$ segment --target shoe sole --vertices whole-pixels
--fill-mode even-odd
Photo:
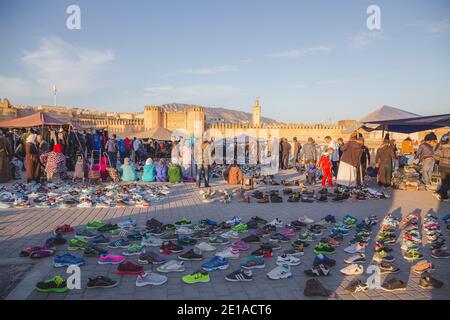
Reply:
[[[138,275],[143,273],[143,270],[139,271],[122,271],[116,270],[116,274],[121,275]]]
[[[125,259],[119,262],[102,261],[98,261],[98,264],[103,265],[111,264],[113,265],[117,265],[125,261]]]
[[[234,282],[249,282],[253,281],[253,278],[247,279],[233,279],[225,277],[226,282],[227,281]]]
[[[403,288],[391,289],[387,289],[381,286],[380,289],[387,292],[395,292],[400,291],[404,291],[408,288]]]
[[[178,272],[184,272],[185,270],[185,268],[177,270],[166,270],[158,268],[156,270],[159,272],[163,273]]]
[[[55,263],[52,265],[56,268],[63,267],[67,267],[73,265],[80,266],[84,264],[84,262],[76,264],[68,263]]]
[[[105,286],[86,286],[87,289],[106,288],[104,289],[109,288],[113,288],[117,286],[118,284],[118,282],[115,282],[117,283],[111,285]]]
[[[186,282],[186,281],[182,279],[183,282],[187,284],[191,284],[202,283],[206,283],[210,282],[210,279],[206,280],[198,280],[194,282]]]
[[[229,264],[227,265],[221,266],[213,268],[207,268],[201,267],[202,270],[209,272],[219,270],[225,270],[229,268],[230,267]]]
[[[199,261],[203,260],[203,256],[202,258],[186,258],[178,256],[178,259],[185,261]]]
[[[65,293],[69,291],[70,290],[66,287],[64,288],[58,288],[44,289],[36,288],[37,291],[45,293]]]
[[[266,267],[265,263],[264,265],[260,265],[248,267],[240,265],[242,266],[240,267],[246,270],[258,269],[262,269]]]
[[[285,265],[292,266],[297,266],[301,265],[301,262],[293,264],[291,263],[281,262],[277,262],[275,263],[279,266]]]
[[[166,283],[167,281],[166,279],[166,281],[159,283],[150,283],[148,282],[140,283],[136,281],[136,287],[142,287],[150,285],[155,286],[160,286]]]
[[[290,275],[278,278],[271,278],[268,274],[267,276],[269,279],[274,280],[280,280],[285,279],[292,278],[292,274]]]

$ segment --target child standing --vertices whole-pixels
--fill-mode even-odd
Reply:
[[[328,148],[322,155],[319,161],[319,166],[322,170],[322,188],[325,188],[327,180],[328,180],[329,187],[332,187],[332,164],[331,160],[330,160],[333,153],[333,149],[332,148]]]
[[[306,173],[307,183],[311,185],[314,185],[316,182],[316,166],[313,160],[309,160],[306,169]]]

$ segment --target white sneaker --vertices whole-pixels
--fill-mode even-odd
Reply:
[[[184,263],[183,261],[171,260],[170,260],[157,268],[157,271],[160,272],[166,273],[173,272],[182,272],[185,270]]]
[[[186,227],[180,226],[182,227],[177,227],[175,231],[176,235],[177,234],[189,235],[194,233],[194,230],[191,229]]]
[[[272,279],[273,280],[278,280],[292,277],[292,274],[291,269],[289,265],[283,264],[285,265],[278,266],[276,267],[268,273],[267,274],[268,278]]]
[[[348,276],[357,275],[359,275],[363,273],[364,271],[364,267],[361,265],[356,264],[352,264],[340,270],[341,273]]]
[[[211,245],[206,242],[202,242],[194,246],[196,247],[196,248],[202,251],[209,252],[217,250],[215,249],[217,248]]]
[[[283,225],[283,221],[281,219],[277,218],[267,223],[268,225],[272,225],[276,227],[282,227]]]
[[[305,216],[303,216],[299,218],[298,217],[298,221],[303,223],[310,224],[314,223],[314,220],[309,218],[308,217],[304,215]]]
[[[230,239],[230,238],[234,239],[238,239],[239,237],[239,233],[232,230],[225,232],[222,234],[220,235],[224,238]]]
[[[239,259],[240,255],[238,250],[233,249],[232,247],[229,247],[218,253],[216,255],[224,258],[233,259]]]
[[[288,255],[280,255],[282,256],[278,256],[277,259],[276,264],[280,266],[285,264],[289,266],[297,266],[301,264],[301,260],[297,257]]]
[[[146,273],[142,275],[138,275],[136,281],[136,286],[138,287],[142,287],[148,285],[153,285],[158,286],[163,284],[167,282],[167,277],[153,272],[149,273]]]
[[[345,252],[353,254],[358,253],[364,253],[365,251],[365,246],[367,246],[363,243],[354,243],[344,249]]]
[[[151,235],[146,235],[142,238],[141,243],[141,245],[145,246],[158,247],[164,242],[162,240]]]
[[[344,260],[346,264],[363,264],[367,262],[366,257],[364,253],[358,253],[360,254],[356,254],[349,257]]]

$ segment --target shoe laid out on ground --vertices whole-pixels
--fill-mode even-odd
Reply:
[[[54,233],[55,234],[59,233],[63,234],[68,233],[72,233],[74,232],[74,228],[67,224],[66,224],[58,226],[55,230]]]
[[[175,253],[179,253],[183,251],[183,247],[177,245],[171,241],[167,241],[169,242],[164,242],[160,247],[160,252],[164,253],[165,254]]]
[[[356,254],[345,259],[345,263],[350,264],[365,264],[367,261],[365,254],[361,253],[360,254]]]
[[[400,272],[400,268],[391,263],[386,262],[382,262],[378,264],[378,265],[380,269],[380,273],[383,274],[389,274],[396,273]]]
[[[98,257],[103,254],[106,254],[107,252],[108,251],[103,248],[95,245],[89,245],[91,246],[87,246],[84,250],[84,256],[89,257]]]
[[[217,245],[225,245],[230,243],[231,242],[227,239],[220,236],[214,236],[209,238],[208,239],[209,243]]]
[[[385,251],[381,251],[379,252],[375,252],[375,253],[373,257],[373,261],[374,261],[378,263],[384,262],[388,262],[391,263],[395,261],[395,257],[394,257],[390,255],[386,252]]]
[[[229,262],[227,258],[219,256],[214,256],[211,260],[201,265],[202,270],[208,271],[223,270],[228,269],[229,267]]]
[[[111,241],[111,239],[107,237],[102,234],[100,234],[89,240],[90,243],[97,245],[108,245]]]
[[[261,240],[258,236],[254,235],[249,235],[249,236],[242,238],[242,241],[246,243],[260,243],[261,241]]]
[[[335,254],[335,249],[333,246],[326,244],[319,243],[314,249],[314,252],[316,255],[321,254]]]
[[[138,287],[142,287],[148,285],[158,286],[162,285],[168,281],[168,279],[166,276],[157,274],[158,273],[151,272],[147,272],[149,273],[139,274],[136,279],[136,286]]]
[[[124,229],[128,229],[136,226],[136,224],[135,220],[134,220],[130,218],[127,219],[122,221],[118,223],[117,224],[119,228]]]
[[[352,254],[359,253],[364,253],[365,251],[366,244],[358,242],[356,243],[354,243],[344,249],[345,252],[348,253]]]
[[[364,271],[364,267],[358,264],[351,264],[347,266],[340,270],[341,273],[348,276],[359,275],[363,273]]]
[[[298,221],[306,224],[313,224],[314,222],[314,220],[309,218],[310,217],[305,216],[301,216],[303,217],[298,218]]]
[[[168,260],[164,256],[159,254],[152,251],[144,251],[139,255],[138,262],[140,264],[146,265],[147,264],[159,265],[164,263]]]
[[[161,237],[159,238],[152,235],[146,234],[142,237],[141,243],[143,246],[158,247],[166,240],[175,240],[177,239],[177,235],[170,233],[170,237],[169,234],[166,234],[166,236],[164,239]]]
[[[251,270],[241,269],[239,269],[225,276],[225,280],[233,282],[246,282],[253,281],[253,276]]]
[[[419,285],[421,288],[428,289],[440,288],[442,287],[444,283],[431,276],[431,275],[428,271],[424,271],[426,272],[423,272],[419,281]]]
[[[62,233],[57,233],[52,237],[48,238],[46,241],[46,245],[51,246],[49,247],[63,245],[67,243],[67,239],[64,238]]]
[[[244,239],[240,240],[233,241],[231,245],[233,249],[240,251],[247,251],[251,248],[250,247],[245,241]]]
[[[189,218],[184,217],[182,218],[174,223],[174,224],[176,227],[185,226],[190,226],[191,224],[191,220],[187,219]]]
[[[86,228],[90,230],[96,230],[104,226],[105,224],[100,220],[93,220],[89,222],[88,223],[86,227]]]
[[[142,266],[130,261],[127,261],[120,263],[117,268],[116,273],[120,275],[138,275],[143,273],[144,271]]]
[[[226,232],[225,232],[220,235],[221,237],[229,239],[238,239],[239,237],[239,233],[235,231],[231,230]]]
[[[195,252],[199,249],[191,249],[186,252],[182,254],[178,255],[178,259],[186,261],[199,261],[203,260],[203,256],[201,253],[201,251]]]
[[[304,270],[304,271],[306,275],[315,277],[320,276],[328,276],[330,272],[329,267],[328,269],[325,265],[321,264],[322,265],[314,266],[310,269]]]
[[[395,278],[390,278],[392,279],[386,279],[381,286],[381,289],[385,291],[393,292],[398,291],[405,291],[407,286],[405,282],[399,279]]]
[[[85,260],[72,255],[70,253],[66,253],[62,255],[57,255],[54,257],[54,261],[53,263],[54,267],[64,267],[72,265],[76,265],[79,266],[85,264]]]
[[[283,251],[283,254],[290,256],[299,257],[304,256],[304,251],[302,250],[291,249],[287,249]]]
[[[195,248],[196,248],[201,251],[207,252],[211,252],[216,250],[216,247],[213,246],[206,242],[202,242],[197,244],[196,243]]]
[[[281,233],[273,233],[269,240],[272,241],[276,242],[285,243],[290,242],[291,240],[290,238],[286,236]]]
[[[301,260],[297,257],[286,255],[280,255],[282,256],[278,256],[277,259],[276,264],[280,266],[285,264],[291,266],[297,266],[301,264]]]
[[[242,222],[242,219],[239,217],[236,216],[231,219],[226,221],[226,223],[232,225],[236,225]]]
[[[107,232],[112,233],[120,229],[118,225],[116,224],[114,224],[108,223],[98,228],[97,231],[102,232]]]
[[[156,268],[158,269],[155,269],[159,272],[165,273],[176,272],[183,272],[185,269],[184,263],[183,261],[171,260]]]
[[[258,269],[265,268],[265,263],[264,258],[251,256],[245,260],[245,262],[241,264],[241,268],[249,270],[254,269]]]
[[[273,255],[272,251],[273,251],[271,247],[264,245],[259,248],[251,253],[252,256],[267,258],[272,257]]]
[[[197,242],[198,241],[188,236],[183,235],[185,236],[180,236],[178,239],[177,244],[181,246],[188,246],[195,245]]]
[[[59,276],[56,276],[52,278],[41,282],[40,282],[36,284],[36,290],[40,292],[49,293],[51,292],[56,293],[64,293],[69,291],[66,280]]]
[[[432,262],[428,260],[422,260],[413,265],[412,268],[413,272],[418,273],[416,274],[421,274],[425,272],[432,272],[435,270]]]
[[[136,256],[141,254],[145,247],[140,244],[134,243],[135,244],[130,244],[126,249],[126,250],[121,253],[125,256]]]
[[[125,249],[130,245],[130,241],[129,241],[125,239],[121,238],[122,239],[119,239],[110,243],[108,246],[108,248],[114,249],[119,248],[123,248]]]
[[[304,295],[308,297],[318,296],[319,297],[331,297],[334,293],[328,289],[324,287],[320,281],[316,279],[308,279],[306,283],[304,291]]]
[[[240,255],[239,250],[233,249],[232,247],[228,247],[223,250],[219,252],[216,253],[216,257],[217,256],[230,259],[239,259]]]
[[[203,283],[208,282],[210,281],[210,277],[207,271],[201,270],[197,270],[199,271],[196,271],[191,274],[182,277],[182,281],[188,284]]]
[[[316,266],[323,265],[328,268],[334,267],[336,264],[336,260],[332,259],[325,255],[321,254],[320,254],[316,256],[313,262],[313,266]]]
[[[112,288],[117,286],[118,285],[118,281],[116,281],[104,276],[98,276],[94,278],[89,278],[87,283],[86,287],[90,289],[97,288]]]
[[[267,275],[269,279],[276,280],[284,279],[292,277],[292,274],[290,266],[286,264],[282,264],[284,265],[280,265],[271,270]]]
[[[240,223],[232,227],[232,230],[239,233],[243,233],[248,231],[248,228],[246,224]]]
[[[30,253],[30,258],[35,259],[39,259],[47,257],[53,256],[55,252],[55,250],[47,246],[42,246],[44,247],[40,247],[36,250]]]
[[[446,259],[450,258],[450,253],[449,253],[446,251],[438,249],[435,249],[431,251],[431,255],[433,258],[440,259]]]
[[[184,226],[181,226],[176,228],[175,233],[181,235],[190,235],[194,233],[194,230]]]
[[[109,253],[100,255],[98,262],[98,264],[112,264],[114,265],[119,264],[125,261],[125,257],[119,255],[107,254]]]
[[[357,279],[353,281],[349,284],[349,285],[345,287],[345,290],[352,293],[364,292],[368,290],[368,285],[360,280],[361,279]]]
[[[80,238],[91,239],[97,236],[97,233],[94,232],[86,228],[81,228],[76,230],[76,237]]]
[[[421,252],[419,250],[415,249],[408,249],[410,250],[403,251],[403,257],[407,260],[411,261],[423,258],[423,256]]]

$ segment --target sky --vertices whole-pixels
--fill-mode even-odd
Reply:
[[[146,0],[118,1],[83,0],[59,1],[1,0],[0,5],[0,97],[6,97],[14,104],[37,105],[53,105],[52,87],[56,83],[59,105],[89,108],[107,111],[126,111],[141,112],[144,106],[176,102],[226,108],[250,112],[256,96],[260,98],[263,116],[289,123],[335,122],[341,119],[359,119],[384,104],[424,115],[450,113],[450,2],[446,0],[371,1],[359,0],[244,0]],[[67,7],[74,4],[80,7],[80,30],[71,30],[66,27]],[[369,17],[367,7],[376,4],[380,9],[381,30],[369,30],[366,22]]]

